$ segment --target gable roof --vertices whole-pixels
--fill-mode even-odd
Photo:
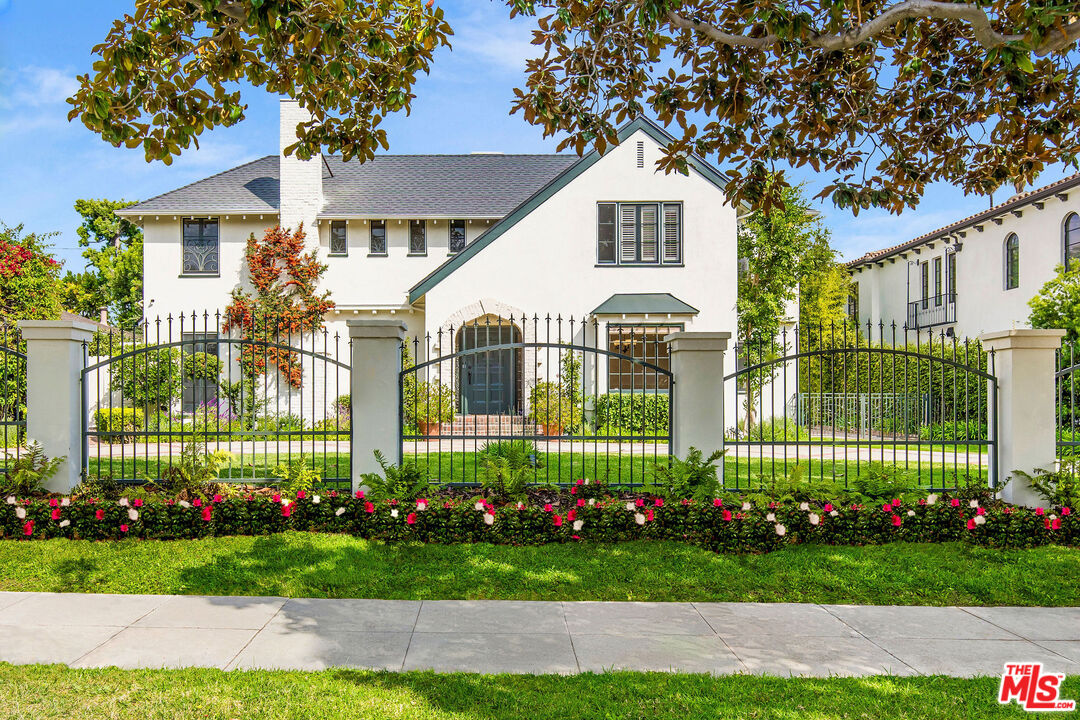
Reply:
[[[968,227],[981,224],[1024,206],[1038,202],[1054,195],[1060,194],[1080,184],[1080,173],[1076,173],[1046,186],[1012,196],[1005,202],[932,231],[900,244],[879,250],[870,252],[845,264],[850,270],[877,262],[935,240],[944,238]]]
[[[601,159],[602,155],[593,148],[525,200],[462,250],[441,265],[410,289],[408,300],[411,304],[424,295],[455,270],[512,227]],[[640,130],[657,143],[663,145],[675,139],[658,125],[646,117],[641,116],[619,128],[618,137],[620,143]],[[688,158],[688,164],[705,179],[723,192],[727,179],[722,173],[697,155]]]
[[[318,218],[362,216],[463,217],[502,217],[541,187],[579,159],[574,155],[531,155],[473,154],[469,155],[379,155],[367,162],[343,161],[340,156],[326,156],[323,175],[324,204]],[[175,213],[207,214],[220,213],[276,213],[280,206],[279,158],[273,155],[259,159],[139,203],[120,212],[124,216]]]
[[[650,314],[699,314],[698,310],[669,293],[618,293],[613,295],[592,311],[594,315]]]

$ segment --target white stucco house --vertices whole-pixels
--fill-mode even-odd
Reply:
[[[666,174],[654,168],[667,134],[647,119],[633,120],[620,130],[620,144],[602,155],[593,150],[584,155],[380,155],[366,164],[323,155],[304,161],[280,152],[295,140],[296,126],[308,119],[294,101],[281,101],[279,152],[147,200],[120,212],[144,228],[145,318],[224,308],[234,287],[245,283],[244,250],[248,237],[276,225],[293,228],[303,223],[309,244],[329,266],[322,282],[337,306],[327,320],[328,329],[347,337],[346,320],[359,317],[400,319],[414,337],[443,332],[444,343],[496,343],[497,337],[467,338],[449,331],[480,318],[530,342],[531,327],[519,319],[532,314],[595,319],[599,335],[591,340],[603,348],[628,327],[651,341],[634,344],[631,351],[667,362],[660,338],[675,330],[735,331],[737,279],[737,210],[723,192],[724,177],[704,160],[692,158],[688,174]],[[528,360],[485,369],[505,374],[506,395],[472,399],[471,413],[522,412],[522,397],[532,381]],[[603,365],[595,392],[632,388]],[[460,390],[462,398],[470,396],[466,377]],[[461,348],[441,347],[441,355]]]
[[[985,332],[1030,326],[1028,301],[1055,275],[1058,266],[1080,263],[1080,174],[1074,174],[1050,185],[1013,196],[1005,202],[898,245],[869,253],[847,263],[854,283],[850,312],[863,323],[896,323],[897,327],[974,338]]]

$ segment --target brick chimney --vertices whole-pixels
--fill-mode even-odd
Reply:
[[[283,150],[297,140],[297,126],[310,120],[312,115],[300,106],[296,100],[284,98],[280,102],[279,152],[280,172],[280,225],[284,228],[295,229],[302,221],[309,240],[315,238],[316,218],[324,203],[322,187],[323,163],[321,155],[315,155],[309,160],[301,160],[294,153],[286,157]]]

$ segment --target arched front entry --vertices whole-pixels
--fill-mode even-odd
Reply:
[[[520,348],[504,347],[500,349],[489,349],[521,342],[521,330],[508,320],[496,316],[488,315],[464,324],[457,332],[456,350],[459,354],[460,410],[465,415],[484,415],[511,414],[520,410],[522,353]]]

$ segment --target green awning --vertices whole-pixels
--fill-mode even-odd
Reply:
[[[616,315],[667,314],[696,315],[700,311],[668,293],[633,293],[631,294],[614,294],[591,312],[596,315]]]

